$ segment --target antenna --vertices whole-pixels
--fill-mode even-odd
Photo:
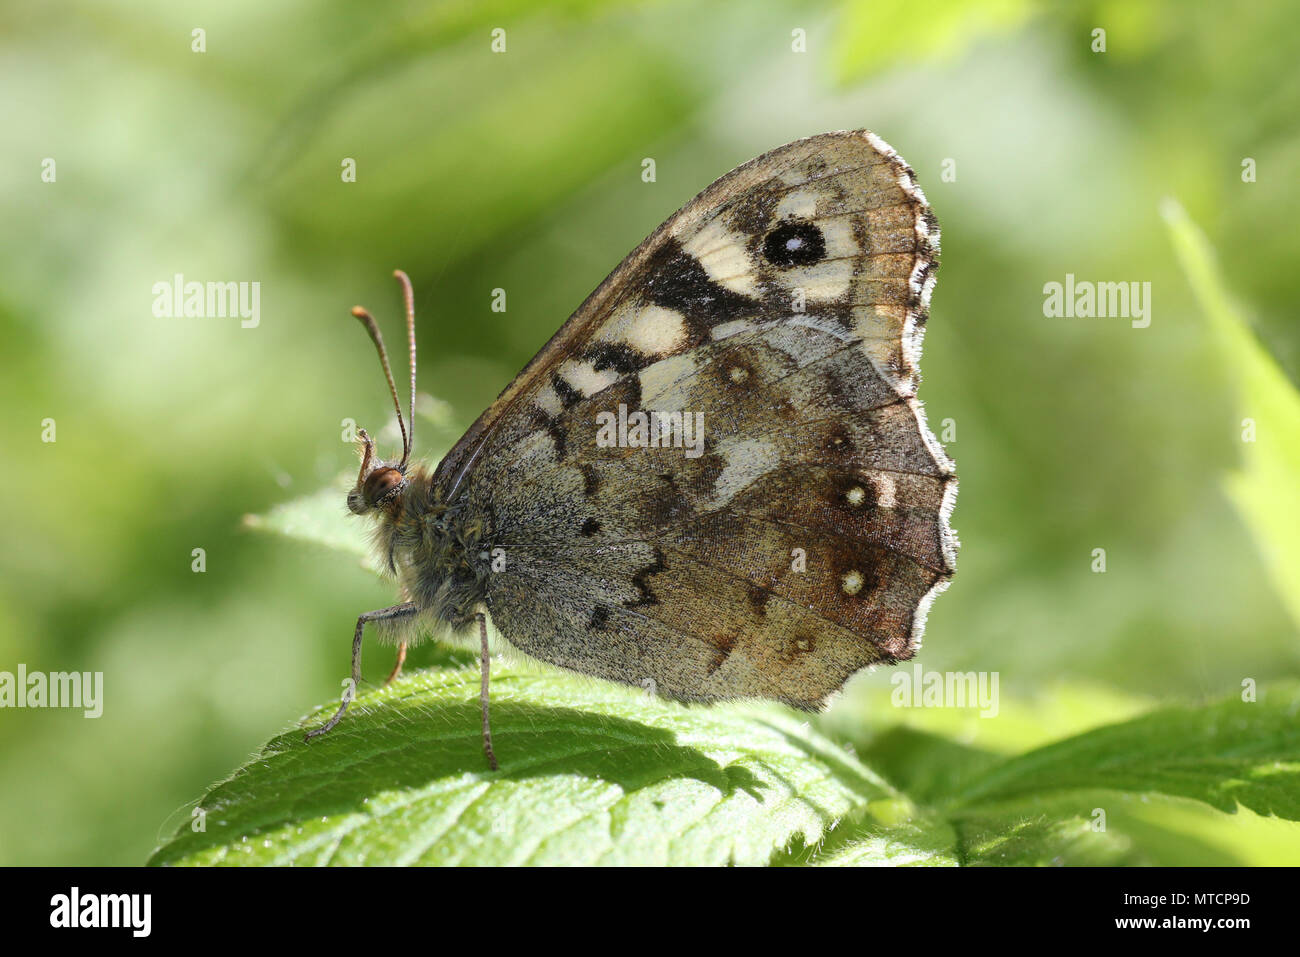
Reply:
[[[374,319],[367,310],[360,306],[355,306],[351,311],[352,315],[362,322],[376,347],[379,357],[396,411],[403,442],[403,453],[402,468],[404,469],[410,453],[410,443],[402,412],[383,339]]]
[[[416,347],[413,291],[411,281],[404,271],[396,269],[394,275],[402,286],[405,305],[409,353],[410,387],[410,403],[408,419],[408,435],[409,443],[405,448],[401,468],[404,472],[414,441],[414,414],[416,399]]]

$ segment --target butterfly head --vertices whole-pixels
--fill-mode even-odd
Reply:
[[[414,327],[413,293],[410,281],[404,272],[397,270],[394,274],[402,286],[406,306],[411,390],[409,416],[404,420],[383,339],[375,321],[368,311],[358,305],[351,312],[366,328],[376,347],[396,411],[403,444],[401,460],[394,462],[375,460],[373,442],[364,429],[357,433],[362,444],[362,461],[356,484],[347,497],[348,508],[355,514],[365,514],[377,511],[394,511],[400,507],[402,496],[408,485],[407,475],[413,442],[413,423],[416,381],[416,351]]]
[[[400,505],[401,497],[407,486],[406,467],[407,463],[403,461],[390,463],[374,460],[374,443],[363,428],[358,433],[360,440],[363,444],[361,468],[355,485],[347,494],[347,504],[350,511],[359,515],[378,510],[389,510]]]

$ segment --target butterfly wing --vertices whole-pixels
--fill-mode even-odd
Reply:
[[[537,658],[587,674],[642,685],[685,701],[757,696],[815,708],[863,666],[909,658],[918,647],[928,604],[954,572],[956,541],[947,523],[957,489],[952,465],[930,433],[915,397],[922,332],[938,254],[938,227],[906,164],[876,136],[862,131],[819,135],[772,151],[722,177],[661,226],[611,274],[478,421],[439,467],[436,479],[445,496],[483,517],[486,538],[506,560],[489,578],[486,605],[509,642]],[[655,412],[671,426],[647,447],[636,439],[635,411]]]

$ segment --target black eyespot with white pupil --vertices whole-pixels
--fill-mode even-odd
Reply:
[[[814,223],[801,220],[787,220],[780,224],[768,234],[764,242],[764,256],[773,265],[783,268],[811,265],[821,260],[825,254],[825,241],[822,232]]]

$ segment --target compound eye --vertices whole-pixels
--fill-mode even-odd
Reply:
[[[366,478],[363,491],[366,503],[372,507],[378,504],[395,490],[399,488],[404,480],[402,473],[394,468],[382,468],[374,471]]]

